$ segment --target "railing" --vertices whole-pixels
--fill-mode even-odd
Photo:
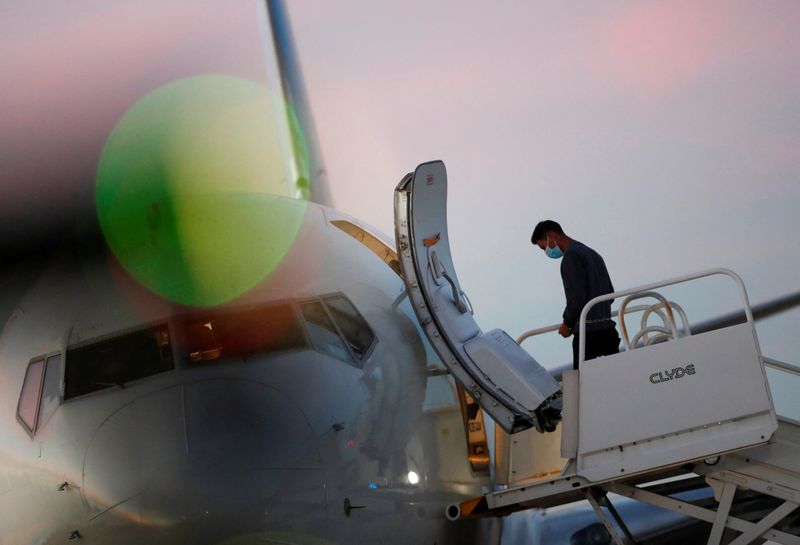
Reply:
[[[781,419],[790,421],[796,425],[800,425],[800,397],[798,393],[800,389],[800,367],[764,356],[762,359],[766,368],[768,380],[776,412]]]
[[[776,412],[782,419],[800,425],[800,367],[767,357],[762,357],[766,370]],[[582,364],[585,357],[584,337],[586,316],[590,308],[601,301],[640,294],[654,289],[714,275],[723,275],[732,278],[739,288],[744,305],[745,317],[750,324],[754,321],[752,312],[743,282],[737,274],[727,269],[712,269],[709,270],[599,297],[592,300],[586,305],[581,314],[580,345],[579,360]],[[561,324],[559,323],[525,331],[517,339],[518,344],[533,337],[558,330]],[[611,317],[617,317],[621,310],[624,314],[636,312],[655,313],[661,315],[660,309],[654,307],[664,304],[661,302],[656,305],[639,305],[611,312]],[[684,330],[689,334],[689,325],[683,312],[676,304],[670,303],[679,313],[684,324]],[[550,370],[555,375],[571,367],[570,364]],[[643,324],[647,317],[643,316]]]
[[[523,332],[515,341],[519,344],[528,339],[545,333],[556,331],[560,328],[561,324],[562,323],[558,323]],[[652,312],[659,312],[652,309],[652,305],[638,305],[633,307],[624,309],[626,313],[642,312],[650,310]],[[620,311],[616,310],[611,313],[612,318],[617,317]]]
[[[584,307],[581,314],[579,324],[579,354],[578,361],[580,366],[584,363],[585,355],[585,340],[587,315],[591,308],[600,302],[609,301],[621,297],[640,296],[645,292],[651,292],[656,289],[715,275],[729,276],[736,284],[739,289],[742,299],[747,322],[753,324],[753,317],[751,308],[743,281],[735,272],[724,268],[715,268],[654,283],[622,291],[596,297],[588,302]]]
[[[645,325],[650,314],[654,313],[660,317],[665,321],[669,318],[658,308],[660,303],[653,305],[639,305],[623,309],[625,314],[630,314],[638,312],[643,312],[642,321],[642,329],[645,330]],[[520,344],[526,340],[542,334],[557,331],[561,324],[560,323],[529,330],[521,334],[516,340],[517,344]],[[561,380],[563,372],[573,368],[572,361],[553,367],[547,368],[551,375],[557,380]],[[671,306],[677,310],[683,321],[684,325],[683,331],[687,334],[692,334],[683,309],[674,302],[670,302]],[[618,317],[620,310],[614,310],[611,314],[612,318]],[[623,345],[623,350],[628,349]]]
[[[581,319],[584,329],[580,337],[585,338],[585,322],[589,309],[598,302],[621,297],[626,297],[620,308],[611,313],[612,318],[620,316],[620,329],[622,330],[623,350],[628,350],[668,339],[692,334],[686,314],[676,302],[668,301],[652,290],[654,289],[714,275],[723,275],[732,278],[739,288],[744,303],[745,315],[748,322],[753,323],[753,315],[745,289],[740,277],[728,269],[716,268],[705,271],[602,296],[594,299],[588,303],[583,310]],[[559,330],[561,324],[557,323],[523,332],[515,341],[519,344],[533,337]],[[625,315],[642,311],[641,330],[630,340],[625,322]],[[628,306],[631,301],[646,296],[657,298],[658,304]],[[648,317],[653,314],[660,316],[665,327],[647,326]],[[566,364],[550,370],[557,379],[559,374],[572,366]],[[580,360],[581,364],[585,357],[585,347],[582,339]],[[675,312],[680,318],[682,323],[679,329],[675,320]],[[653,338],[648,337],[652,333],[657,333]]]

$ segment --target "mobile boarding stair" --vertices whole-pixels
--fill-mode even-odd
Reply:
[[[409,298],[428,338],[456,380],[497,423],[497,475],[504,488],[448,508],[447,516],[452,519],[480,516],[500,516],[528,508],[545,508],[587,499],[617,544],[636,543],[607,496],[609,492],[669,509],[712,524],[708,544],[720,544],[726,527],[740,533],[731,543],[741,545],[766,539],[783,544],[800,545],[796,529],[800,503],[800,422],[777,418],[744,284],[735,273],[722,268],[596,298],[586,305],[580,318],[580,339],[585,339],[586,315],[592,306],[604,300],[621,299],[620,324],[626,351],[584,363],[585,347],[580,345],[580,371],[566,371],[560,384],[503,330],[482,331],[473,318],[473,309],[456,276],[449,247],[446,214],[447,180],[445,166],[440,160],[420,165],[415,172],[404,177],[395,191],[395,223],[398,254]],[[713,275],[725,275],[735,282],[744,307],[744,323],[692,336],[683,310],[653,290]],[[715,510],[670,497],[678,487],[704,479],[713,488],[718,505]],[[771,511],[758,520],[740,509],[731,515],[737,491],[765,496]],[[627,312],[643,311],[641,330],[631,337],[625,321]],[[629,304],[645,298],[656,299],[656,304],[634,307]],[[794,373],[793,367],[772,362],[772,368]],[[660,325],[648,325],[650,315],[662,320]]]

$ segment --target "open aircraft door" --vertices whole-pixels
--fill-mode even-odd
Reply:
[[[405,176],[395,190],[395,232],[399,259],[404,281],[415,312],[430,342],[454,377],[505,431],[513,433],[533,427],[540,431],[553,431],[561,413],[560,387],[547,371],[540,365],[506,333],[498,328],[484,333],[474,319],[472,306],[461,288],[453,265],[448,238],[446,213],[447,177],[444,162],[434,161],[419,166],[414,173]]]

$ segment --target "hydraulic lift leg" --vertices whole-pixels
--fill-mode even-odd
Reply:
[[[746,545],[752,542],[761,535],[794,511],[800,506],[796,503],[790,501],[786,501],[778,507],[747,531],[733,541],[730,545]]]
[[[735,483],[726,482],[722,491],[712,529],[709,536],[708,545],[719,545],[724,531],[726,527],[729,513],[737,487]]]
[[[585,496],[617,545],[636,545],[635,539],[608,498],[605,491],[593,487],[585,490]],[[615,526],[603,510],[602,507],[606,507],[613,520],[622,532],[624,536],[620,536]]]

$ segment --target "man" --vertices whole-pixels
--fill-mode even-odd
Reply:
[[[549,219],[537,223],[530,241],[544,251],[548,257],[556,259],[563,258],[561,264],[561,273],[566,299],[566,305],[563,315],[563,322],[559,329],[559,334],[566,338],[573,335],[573,367],[578,370],[579,338],[579,323],[580,315],[587,302],[598,296],[612,293],[614,289],[603,259],[597,252],[578,241],[566,235],[559,224]],[[585,360],[618,353],[620,340],[611,317],[611,300],[596,304],[588,313],[586,323]]]

